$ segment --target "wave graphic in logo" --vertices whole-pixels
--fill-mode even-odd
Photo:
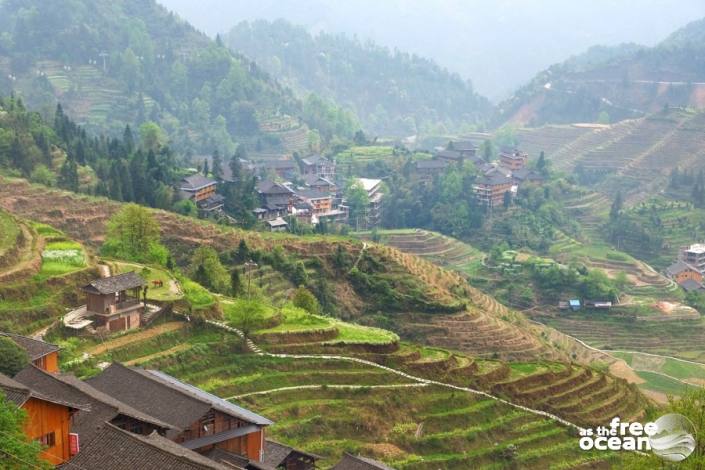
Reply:
[[[657,428],[657,432],[648,438],[653,452],[666,461],[677,462],[681,461],[688,457],[694,450],[696,446],[696,442],[694,437],[695,431],[693,424],[685,417],[679,414],[669,414],[661,417],[655,421]]]

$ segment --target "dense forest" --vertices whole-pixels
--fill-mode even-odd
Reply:
[[[303,94],[314,93],[333,100],[355,112],[368,132],[374,134],[405,136],[423,132],[441,133],[478,126],[491,110],[490,103],[474,91],[470,83],[440,67],[433,61],[398,51],[391,51],[383,47],[339,34],[320,33],[313,36],[303,28],[282,20],[270,21],[241,22],[225,36],[225,42],[234,50],[254,59],[261,67]]]
[[[115,1],[59,0],[50,2],[9,0],[0,3],[0,93],[7,95],[13,92],[20,96],[34,109],[42,109],[47,116],[60,101],[66,112],[90,131],[119,135],[128,123],[135,129],[148,120],[158,123],[167,134],[173,147],[184,152],[209,153],[216,149],[230,155],[239,143],[249,143],[276,148],[280,144],[275,137],[261,139],[261,124],[276,116],[292,116],[293,125],[326,128],[325,138],[337,134],[352,134],[357,129],[354,120],[331,103],[319,99],[304,103],[247,58],[231,53],[219,40],[213,41],[153,1],[123,0]],[[338,122],[331,131],[331,117]]]
[[[59,104],[51,121],[45,121],[39,113],[27,110],[21,98],[0,98],[0,171],[27,178],[33,182],[83,193],[105,196],[118,201],[131,202],[179,212],[185,215],[198,215],[194,202],[179,199],[174,187],[184,171],[179,169],[180,162],[165,141],[165,137],[158,125],[152,122],[145,122],[134,132],[128,124],[119,137],[93,136],[70,119]],[[235,183],[221,187],[227,212],[245,226],[254,223],[250,210],[255,207],[254,176],[244,173],[235,154],[225,159],[215,154],[213,173],[227,164],[237,179]]]
[[[632,44],[624,44],[612,47],[594,46],[584,53],[552,66],[536,75],[528,84],[522,87],[511,97],[499,105],[495,123],[502,123],[508,120],[531,125],[541,125],[547,123],[592,122],[608,123],[656,112],[666,106],[690,106],[702,108],[698,83],[705,81],[705,50],[702,39],[705,35],[705,19],[690,23],[675,32],[662,42],[651,48]]]

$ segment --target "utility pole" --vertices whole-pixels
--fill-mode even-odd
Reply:
[[[108,53],[103,51],[98,55],[102,58],[103,62],[103,69],[104,73],[107,73],[107,69],[106,58],[109,54]]]
[[[245,263],[245,265],[248,275],[248,286],[247,293],[248,299],[251,298],[251,276],[252,270],[256,268],[258,265],[254,261],[250,260],[249,261]]]

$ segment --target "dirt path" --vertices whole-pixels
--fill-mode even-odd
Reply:
[[[89,355],[94,356],[102,354],[106,352],[132,343],[149,339],[162,334],[179,330],[185,326],[185,322],[168,322],[149,329],[126,335],[103,343],[93,348],[86,351]]]
[[[279,392],[286,391],[313,389],[321,389],[325,388],[330,389],[350,389],[354,390],[365,389],[387,389],[406,388],[425,387],[430,385],[426,383],[409,383],[407,384],[396,384],[374,385],[358,385],[336,384],[326,384],[322,385],[318,384],[284,387],[268,390],[247,393],[225,398],[227,400],[239,399],[250,396],[261,395],[266,395]]]
[[[169,349],[145,356],[144,356],[125,362],[124,365],[129,366],[147,362],[151,360],[177,353],[185,351],[191,348],[191,344],[181,344]]]
[[[618,360],[609,366],[609,372],[616,377],[625,379],[628,383],[640,384],[646,381],[638,375],[624,360]]]

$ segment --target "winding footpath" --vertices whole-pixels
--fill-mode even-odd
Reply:
[[[486,392],[479,390],[415,376],[404,372],[363,359],[353,357],[334,355],[281,354],[269,353],[264,351],[255,344],[250,338],[246,338],[242,331],[224,323],[206,319],[206,323],[213,326],[235,334],[245,340],[248,348],[256,355],[277,358],[302,359],[315,359],[344,361],[351,362],[377,368],[410,380],[421,386],[435,385],[484,397],[529,413],[551,419],[567,427],[580,431],[584,428],[553,414],[514,403]],[[360,388],[373,388],[368,385]],[[301,386],[301,388],[311,387],[313,386]]]

